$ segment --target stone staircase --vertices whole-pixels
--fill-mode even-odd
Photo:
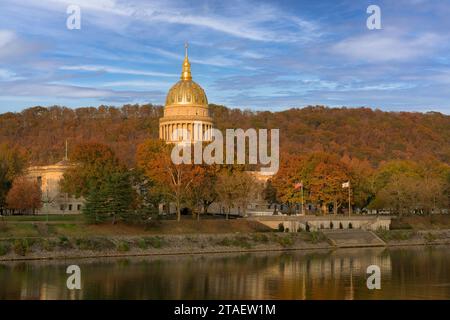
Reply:
[[[347,229],[343,230],[321,230],[328,239],[331,244],[337,247],[343,248],[348,247],[386,246],[386,244],[383,240],[379,238],[376,234],[371,231],[356,229]]]

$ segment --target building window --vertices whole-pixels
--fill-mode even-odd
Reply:
[[[72,209],[72,204],[69,204],[68,206],[68,210],[71,211]]]
[[[77,211],[80,211],[81,210],[81,206],[79,203],[77,206]]]
[[[65,210],[65,205],[63,204],[60,205],[60,210],[63,211]]]
[[[42,177],[40,176],[37,177],[37,182],[40,188],[42,185]]]

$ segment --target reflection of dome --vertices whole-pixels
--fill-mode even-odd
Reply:
[[[212,119],[209,114],[208,101],[205,93],[201,86],[192,80],[190,64],[187,53],[187,45],[186,52],[182,68],[181,80],[171,87],[167,95],[164,111],[164,117],[160,119],[160,138],[169,142],[173,141],[172,137],[175,130],[186,130],[189,136],[187,140],[195,141],[205,140],[203,134],[212,128]],[[206,140],[210,140],[211,136],[207,136]]]

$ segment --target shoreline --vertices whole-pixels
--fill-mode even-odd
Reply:
[[[190,247],[188,242],[186,245],[164,248],[156,248],[142,249],[134,248],[130,249],[125,252],[110,249],[98,250],[67,249],[55,251],[37,250],[30,252],[23,256],[11,252],[0,257],[0,262],[32,261],[70,260],[81,259],[104,258],[150,257],[205,255],[243,253],[280,252],[305,251],[333,251],[341,249],[378,248],[412,247],[450,245],[450,237],[446,237],[441,239],[427,240],[428,239],[393,240],[385,242],[385,244],[376,244],[366,243],[336,246],[331,244],[327,239],[322,239],[315,243],[308,243],[303,239],[295,239],[297,245],[291,245],[285,246],[273,243],[257,244],[250,247],[228,247],[211,244],[206,247]],[[208,241],[213,241],[211,239],[224,242],[229,237],[234,235],[226,234],[218,235],[170,235],[159,236],[164,242],[168,238],[172,240],[190,241],[195,242],[202,238]],[[298,234],[279,234],[275,233],[271,236],[281,239],[292,238],[297,238]],[[114,240],[120,242],[127,241],[131,242],[136,240],[136,237],[122,237]],[[242,235],[241,234],[234,237],[255,237],[251,234]],[[441,234],[448,235],[448,230],[442,230]]]

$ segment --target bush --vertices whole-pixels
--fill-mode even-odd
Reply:
[[[117,245],[116,247],[119,252],[126,252],[130,250],[130,246],[129,246],[128,242],[124,241],[120,241]]]
[[[0,256],[4,256],[5,255],[9,252],[10,248],[9,244],[5,243],[0,243]]]
[[[53,251],[55,245],[52,241],[47,239],[43,239],[41,242],[42,249],[44,249],[46,251]]]
[[[13,248],[14,251],[17,255],[24,256],[28,253],[29,249],[29,244],[27,240],[28,239],[17,239],[14,241]]]
[[[252,240],[256,242],[260,242],[267,243],[269,240],[268,236],[264,234],[257,233],[252,235]]]
[[[248,238],[240,236],[232,239],[226,237],[216,242],[217,245],[222,246],[231,246],[238,247],[247,248],[247,249],[252,247],[252,245],[248,242]]]
[[[283,223],[280,223],[278,226],[278,231],[280,232],[284,232],[285,229]]]
[[[153,237],[145,238],[145,241],[146,245],[155,248],[161,248],[163,245],[163,239],[161,237],[155,236],[157,237]]]
[[[116,247],[114,243],[107,239],[101,238],[78,238],[77,240],[76,238],[76,243],[77,247],[81,250],[97,250],[112,249]]]
[[[285,247],[289,247],[293,245],[294,243],[293,238],[290,236],[282,236],[277,238],[277,241],[281,246]]]
[[[145,239],[139,239],[137,243],[137,245],[140,249],[144,250],[148,248],[147,241],[146,243]]]
[[[322,232],[317,231],[313,231],[309,233],[310,239],[309,239],[313,244],[318,243],[324,240],[325,238],[325,237]]]
[[[424,237],[425,241],[428,242],[432,242],[436,240],[438,238],[435,235],[429,232],[425,234]]]
[[[65,236],[60,236],[58,240],[58,245],[59,247],[64,249],[68,249],[73,247],[69,239]]]

